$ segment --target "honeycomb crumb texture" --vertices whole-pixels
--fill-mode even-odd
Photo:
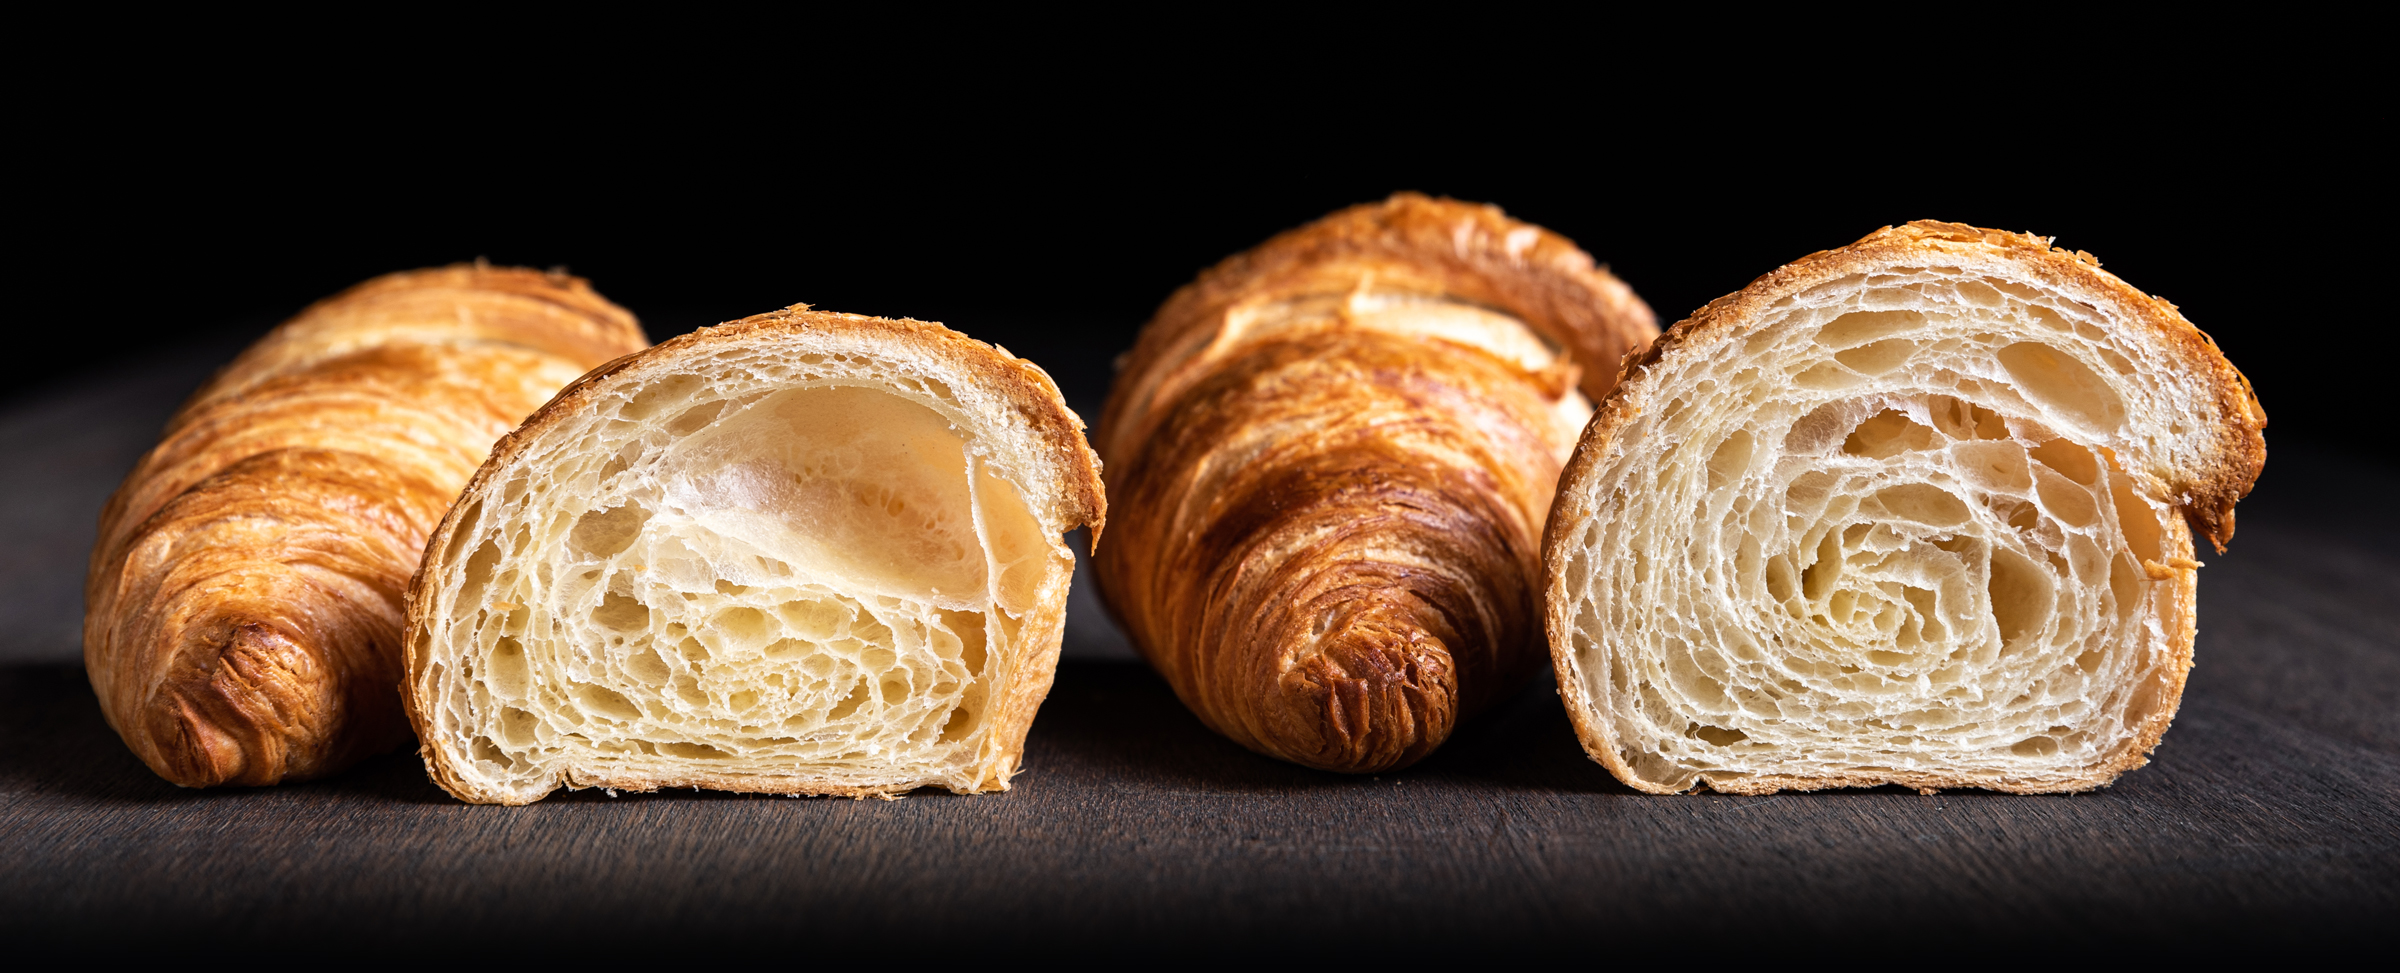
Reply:
[[[953,388],[933,377],[862,376],[838,357],[815,356],[762,373],[757,363],[675,371],[619,384],[594,407],[543,433],[455,525],[441,617],[418,650],[439,696],[430,709],[443,738],[468,742],[453,769],[492,794],[528,801],[562,784],[624,786],[703,775],[744,779],[749,790],[895,789],[936,783],[966,792],[998,786],[1011,768],[994,762],[989,716],[1011,681],[1009,646],[1032,609],[1062,595],[1073,560],[1024,502],[1025,493],[972,433]]]
[[[2145,346],[2092,308],[2024,284],[1935,268],[1847,278],[1797,295],[1712,348],[1683,348],[1654,364],[1640,415],[1619,428],[1597,473],[1582,480],[1587,523],[1565,535],[1553,594],[1579,678],[1625,767],[1648,789],[1746,789],[1745,781],[1911,782],[1931,775],[2016,789],[2066,789],[2104,783],[2144,731],[2164,725],[2187,658],[2191,538],[2140,461],[2183,425],[2167,349]]]

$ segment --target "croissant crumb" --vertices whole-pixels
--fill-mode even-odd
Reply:
[[[1072,560],[1059,535],[1105,517],[1096,466],[1074,416],[1039,369],[936,325],[792,309],[694,333],[595,374],[546,407],[497,450],[437,532],[410,596],[407,698],[433,779],[462,800],[523,805],[561,786],[637,790],[687,786],[768,793],[892,796],[927,785],[968,793],[1006,788],[1058,659]]]
[[[1798,261],[1709,306],[1665,334],[1602,405],[1563,476],[1545,541],[1545,620],[1562,691],[1587,751],[1631,787],[1665,794],[1704,786],[1731,793],[1885,784],[2050,793],[2099,787],[2143,763],[2173,717],[2192,656],[2196,562],[2186,519],[2221,546],[2264,459],[2263,418],[2243,378],[2180,313],[2038,237],[1920,222]]]

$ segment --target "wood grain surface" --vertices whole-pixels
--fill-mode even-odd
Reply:
[[[2095,794],[2048,797],[1876,790],[1751,798],[1638,796],[1582,755],[1550,685],[1534,684],[1413,769],[1376,778],[1323,774],[1255,756],[1205,730],[1150,671],[1089,648],[1065,665],[1029,739],[1028,768],[1010,793],[968,798],[929,793],[894,802],[578,791],[518,809],[460,805],[433,788],[413,754],[392,754],[320,783],[266,789],[180,790],[150,774],[107,729],[56,613],[77,611],[38,580],[83,570],[69,518],[120,445],[67,436],[60,414],[140,430],[141,396],[62,392],[16,401],[0,419],[11,579],[0,614],[17,626],[0,658],[0,931],[19,955],[268,950],[321,947],[347,959],[466,958],[475,947],[522,955],[842,957],[1407,958],[1573,953],[1581,966],[1641,955],[1723,959],[1832,950],[1863,958],[1999,957],[2049,947],[2210,955],[2236,947],[2390,946],[2400,913],[2400,538],[2383,506],[2394,469],[2334,452],[2275,449],[2229,554],[2205,559],[2197,665],[2181,713],[2150,766]],[[1080,598],[1071,640],[1107,629]]]

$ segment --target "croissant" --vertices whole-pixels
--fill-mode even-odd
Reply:
[[[2177,309],[2104,272],[2089,254],[2050,249],[2047,238],[1921,221],[1798,260],[1699,310],[1632,363],[1583,436],[1561,481],[1545,540],[1545,623],[1563,696],[1586,751],[1629,786],[1658,794],[1708,787],[1739,794],[1849,786],[1974,787],[2024,793],[2090,790],[2145,762],[2175,713],[2193,653],[2197,560],[2179,516],[2221,549],[2264,462],[2264,414],[2245,379]]]
[[[431,777],[456,797],[478,803],[529,804],[561,786],[641,790],[685,786],[766,793],[889,796],[927,785],[962,793],[1006,789],[1058,661],[1074,560],[1059,536],[1106,519],[1101,480],[1079,420],[1041,369],[936,324],[814,312],[801,306],[695,332],[594,372],[550,403],[501,443],[436,531],[408,596],[406,698]]]
[[[178,785],[261,784],[319,776],[408,741],[398,695],[401,597],[429,531],[498,438],[584,370],[647,344],[634,318],[573,277],[477,264],[395,274],[372,280],[311,306],[252,346],[189,399],[104,508],[86,585],[85,654],[89,677],[109,723],[152,770]]]
[[[1561,466],[1596,397],[1612,388],[1617,363],[1657,334],[1648,307],[1567,240],[1483,206],[1406,194],[1336,213],[1223,262],[1171,296],[1140,336],[1113,386],[1098,436],[1120,532],[1096,557],[1101,589],[1129,636],[1195,715],[1249,749],[1314,768],[1365,773],[1408,765],[1440,745],[1460,718],[1501,696],[1541,662],[1536,603],[1539,531]]]

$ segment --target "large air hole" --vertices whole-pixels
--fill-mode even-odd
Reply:
[[[1835,355],[1836,360],[1856,371],[1869,375],[1879,375],[1892,371],[1907,361],[1919,347],[1917,342],[1903,338],[1891,338],[1846,350]]]
[[[1802,590],[1804,598],[1812,602],[1822,602],[1832,589],[1841,572],[1842,562],[1841,540],[1839,535],[1828,532],[1820,542],[1815,558],[1802,572]]]
[[[2037,342],[2019,342],[1999,350],[1997,357],[2020,389],[2038,404],[2089,432],[2108,433],[2117,429],[2125,418],[2125,407],[2119,395],[2101,377],[2082,362],[2056,348]]]
[[[2004,645],[2014,648],[2029,635],[2037,634],[2052,613],[2056,600],[2055,583],[2050,574],[2028,559],[2010,550],[2002,549],[1993,553],[1988,591],[1993,615]]]
[[[1015,487],[979,461],[974,482],[984,535],[997,576],[993,585],[993,595],[1002,611],[1020,617],[1039,602],[1040,586],[1053,567],[1072,571],[1072,557],[1047,536]]]
[[[570,547],[601,557],[608,557],[622,552],[633,544],[651,514],[639,505],[627,504],[622,506],[589,512],[579,518],[569,537]]]
[[[2090,490],[2044,468],[2036,474],[2037,492],[2044,509],[2066,525],[2081,528],[2090,527],[2096,520],[2098,513],[2097,504]]]
[[[1927,321],[1922,313],[1911,310],[1888,310],[1884,311],[1859,311],[1842,315],[1820,328],[1816,341],[1827,349],[1844,350],[1923,327]]]
[[[1754,439],[1747,429],[1737,430],[1716,448],[1707,463],[1709,487],[1713,490],[1740,479],[1748,469],[1753,453]]]
[[[2146,561],[2159,561],[2165,558],[2165,528],[2149,504],[2136,494],[2131,477],[2116,467],[2112,456],[2109,463],[2115,475],[2109,477],[2113,504],[2128,550],[2136,557]]]
[[[959,659],[971,676],[982,676],[986,655],[985,616],[975,613],[945,611],[941,613],[944,625],[960,640]]]
[[[604,594],[601,605],[593,610],[591,616],[593,621],[607,628],[622,632],[633,632],[646,629],[650,619],[650,611],[648,607],[636,599],[611,592]]]
[[[1892,410],[1884,410],[1862,422],[1843,442],[1842,449],[1847,454],[1874,459],[1883,459],[1905,452],[1929,449],[1938,444],[1939,438],[1933,429],[1915,422],[1903,414]]]
[[[1979,488],[2015,495],[2023,495],[2032,485],[2032,477],[2025,450],[2014,442],[1971,441],[1953,444],[1949,449],[1963,478]]]
[[[524,698],[531,683],[531,671],[523,649],[518,640],[504,636],[499,638],[491,652],[487,666],[487,680],[492,689],[503,698],[514,699]]]
[[[2077,483],[2087,485],[2095,484],[2098,471],[2098,462],[2089,451],[2070,441],[2063,439],[2053,439],[2029,450],[2032,458]]]
[[[1966,522],[1971,513],[1965,502],[1949,492],[1932,484],[1917,483],[1896,485],[1879,491],[1874,497],[1890,517],[1938,527],[1954,526]]]
[[[624,694],[602,686],[583,684],[576,687],[576,697],[584,712],[626,721],[638,720],[642,715],[640,707]]]
[[[986,564],[969,489],[965,438],[939,413],[917,402],[876,389],[843,386],[784,390],[676,444],[665,461],[673,502],[722,536],[761,538],[808,573],[899,597],[935,599],[963,607],[985,603]]]
[[[1969,401],[1945,395],[1935,395],[1927,398],[1926,403],[1929,416],[1938,430],[1945,436],[1954,440],[2005,440],[2011,438],[2004,422],[1997,413]]]
[[[621,408],[620,414],[629,419],[640,420],[649,418],[665,408],[681,403],[702,387],[703,383],[699,376],[690,374],[673,374],[646,386]]]

